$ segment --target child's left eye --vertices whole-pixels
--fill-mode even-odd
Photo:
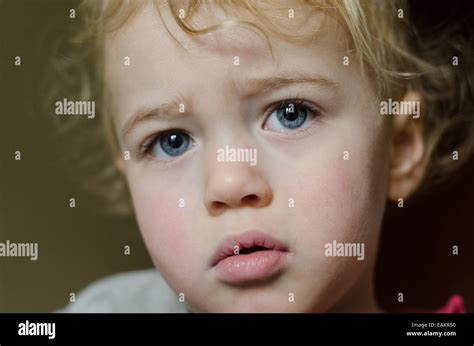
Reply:
[[[273,108],[264,123],[263,128],[278,132],[287,133],[293,130],[299,129],[309,122],[308,118],[312,119],[319,115],[320,111],[318,108],[303,100],[286,100],[281,102],[278,106]]]

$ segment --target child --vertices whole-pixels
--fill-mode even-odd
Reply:
[[[116,166],[126,180],[142,236],[157,270],[117,275],[89,286],[65,312],[383,312],[375,298],[373,280],[378,242],[387,199],[401,204],[416,191],[457,168],[472,152],[472,140],[466,140],[472,128],[472,97],[462,91],[469,90],[468,65],[446,46],[445,52],[435,51],[430,42],[418,40],[409,16],[409,5],[404,1],[212,1],[206,2],[120,1],[86,2],[81,10],[96,14],[93,30],[101,52],[106,110],[103,116],[115,149]],[[454,127],[457,136],[453,146],[441,151],[441,139],[448,143]],[[456,297],[454,307],[449,311],[462,311],[462,302]],[[429,56],[445,58],[440,63]],[[461,159],[451,159],[455,150]]]

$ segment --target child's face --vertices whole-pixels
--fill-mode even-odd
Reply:
[[[131,159],[123,161],[140,229],[155,265],[177,293],[184,293],[186,304],[196,311],[320,311],[356,309],[355,301],[369,309],[373,301],[371,281],[379,231],[388,187],[389,160],[388,129],[381,117],[375,95],[369,81],[362,77],[355,59],[344,65],[343,57],[348,55],[343,29],[332,18],[327,18],[313,44],[295,44],[271,37],[276,61],[272,60],[264,40],[249,30],[234,27],[191,39],[178,29],[173,32],[188,50],[180,48],[167,32],[154,8],[149,6],[122,29],[108,36],[106,43],[106,75],[117,131],[123,150],[131,152]],[[286,249],[232,256],[215,267],[213,260],[221,242],[229,236],[238,236],[249,230],[257,230],[279,241]],[[363,243],[365,252],[362,261],[353,256],[328,257],[326,244],[341,243]],[[221,161],[217,153],[230,149],[256,149],[256,157],[246,162]],[[317,78],[314,82],[285,82],[281,80],[271,88],[255,87],[254,80],[289,76]],[[131,122],[132,116],[175,100],[161,117],[155,111],[137,121]],[[172,129],[178,131],[154,142],[148,139],[158,132]],[[139,156],[143,142],[149,144],[148,154]],[[308,23],[321,23],[322,15],[317,13]],[[270,108],[285,100],[290,100],[278,111]],[[290,103],[294,98],[306,100],[306,104]],[[305,104],[319,108],[315,113]],[[234,251],[232,240],[227,246]]]

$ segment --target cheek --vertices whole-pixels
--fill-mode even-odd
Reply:
[[[294,192],[295,200],[292,222],[292,228],[296,228],[298,239],[308,262],[327,262],[329,258],[325,257],[325,244],[334,242],[364,243],[366,261],[376,253],[377,240],[385,203],[387,173],[385,169],[385,161],[379,152],[350,153],[349,160],[343,160],[343,150],[328,150],[327,155],[316,160],[308,157],[299,162],[291,169],[299,173],[296,180],[287,181],[286,189]]]
[[[194,248],[192,238],[187,234],[189,230],[188,223],[189,213],[185,213],[186,205],[180,208],[182,189],[175,188],[156,183],[148,185],[143,177],[134,179],[129,177],[129,184],[137,220],[141,232],[146,246],[155,265],[177,290],[186,290],[186,278],[191,278],[192,268],[186,259],[193,255]],[[186,256],[180,256],[176,254],[186,254]]]
[[[365,158],[352,156],[345,162],[341,156],[342,150],[329,155],[325,159],[300,162],[297,168],[298,178],[285,187],[294,191],[295,203],[292,220],[289,226],[294,232],[295,250],[301,270],[295,277],[295,282],[301,282],[303,293],[318,302],[317,311],[327,311],[360,279],[376,257],[379,231],[384,209],[386,178],[381,161],[379,169],[363,164],[376,159],[369,154]],[[333,244],[333,240],[339,243],[363,243],[363,260],[359,260],[354,256],[336,257],[326,256],[326,244]]]
[[[377,177],[370,177],[370,173],[349,161],[338,159],[327,162],[323,167],[313,167],[315,171],[319,172],[314,180],[315,175],[308,171],[303,177],[298,188],[301,192],[301,208],[304,215],[301,219],[308,223],[304,229],[312,230],[311,234],[317,233],[319,239],[326,241],[355,241],[361,237],[366,238],[368,232],[378,230],[376,219],[383,209],[383,203],[379,203],[382,190],[378,191],[371,188],[370,181]],[[308,182],[302,184],[302,180]]]

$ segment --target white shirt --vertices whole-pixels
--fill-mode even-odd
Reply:
[[[180,302],[177,295],[168,285],[156,269],[146,269],[148,270],[133,271],[111,275],[94,282],[78,293],[76,300],[57,312],[74,313],[183,313],[190,312],[187,308],[184,302]]]

